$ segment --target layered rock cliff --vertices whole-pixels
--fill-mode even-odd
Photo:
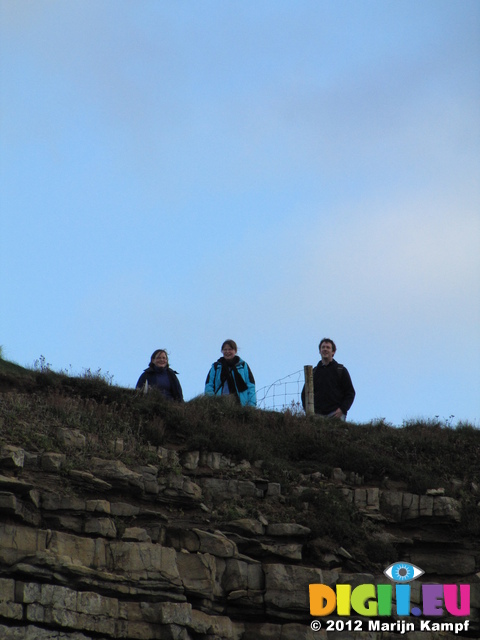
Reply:
[[[334,630],[310,630],[309,583],[338,584],[389,583],[376,564],[370,572],[347,550],[324,538],[313,538],[309,526],[274,520],[285,502],[281,485],[263,477],[261,463],[235,462],[218,452],[183,451],[178,447],[150,447],[158,462],[131,467],[116,459],[123,442],[116,440],[102,458],[92,456],[88,470],[73,468],[68,453],[33,453],[13,445],[3,447],[0,457],[0,635],[3,640],[111,640],[115,639],[162,640],[293,640],[329,638],[390,639],[405,635],[410,638],[480,637],[479,614],[479,587],[480,546],[477,539],[452,533],[461,516],[461,503],[438,490],[419,496],[391,486],[364,486],[362,477],[336,469],[329,479],[317,472],[300,478],[293,491],[300,496],[327,487],[339,489],[345,501],[353,506],[361,517],[375,522],[373,545],[393,544],[403,560],[423,568],[431,582],[471,584],[470,629],[455,633],[455,627],[402,633],[393,616],[371,631],[364,620],[361,632],[345,625],[346,617]],[[82,431],[59,428],[56,435],[68,451],[88,446]],[[243,496],[257,504],[255,517],[235,507],[227,519],[228,506],[237,502]],[[420,602],[420,581],[412,582],[412,604]],[[459,622],[453,617],[441,617],[441,622]],[[308,515],[309,502],[300,503]]]
[[[357,426],[310,422],[303,417],[237,409],[232,405],[193,401],[181,406],[106,385],[102,381],[31,372],[0,360],[0,640],[299,640],[330,639],[387,640],[404,636],[414,640],[480,638],[480,499],[479,476],[480,446],[478,430],[467,428],[463,432],[426,425],[400,431],[385,425]],[[469,616],[444,615],[433,617],[398,614],[394,591],[391,612],[374,617],[351,612],[317,617],[310,614],[309,584],[322,584],[334,590],[344,585],[393,585],[383,571],[394,562],[409,563],[426,572],[411,584],[411,609],[423,607],[422,584],[470,585]],[[411,477],[408,484],[402,480],[403,470]]]

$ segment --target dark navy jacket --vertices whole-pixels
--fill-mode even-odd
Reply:
[[[177,372],[173,370],[168,366],[165,368],[168,382],[167,385],[159,385],[157,381],[163,377],[161,374],[163,373],[161,369],[151,365],[143,372],[137,382],[136,387],[138,389],[144,388],[146,381],[148,384],[148,388],[155,388],[164,394],[167,398],[183,402],[183,394],[181,386],[177,376]]]

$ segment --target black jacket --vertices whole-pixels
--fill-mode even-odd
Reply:
[[[168,377],[170,384],[170,390],[165,390],[160,387],[157,388],[163,392],[166,396],[178,401],[183,402],[183,391],[177,376],[177,372],[173,370],[168,366],[166,368]],[[157,386],[156,382],[157,374],[156,368],[152,365],[143,371],[137,382],[136,387],[138,389],[145,387],[145,382],[148,382],[148,388],[156,388]]]
[[[355,396],[355,391],[348,370],[334,359],[332,359],[331,364],[324,366],[321,360],[313,370],[314,402],[314,413],[322,415],[327,415],[339,408],[345,416],[353,403]],[[305,386],[302,391],[302,404],[305,410]]]

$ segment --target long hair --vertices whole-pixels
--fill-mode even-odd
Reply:
[[[150,360],[149,367],[152,367],[154,364],[154,360],[157,354],[162,353],[164,353],[167,359],[167,366],[169,366],[168,353],[165,349],[156,349],[152,354]]]

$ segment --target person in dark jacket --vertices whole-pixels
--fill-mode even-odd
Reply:
[[[167,399],[183,402],[183,394],[181,386],[177,376],[177,372],[170,368],[168,360],[168,355],[165,349],[156,349],[151,356],[149,367],[143,371],[136,384],[136,389],[142,389],[146,392],[150,389],[156,389],[162,393]]]
[[[252,373],[247,363],[240,358],[237,354],[237,344],[232,340],[225,340],[221,347],[222,357],[213,363],[207,377],[205,385],[205,394],[213,396],[224,395],[231,395],[237,398],[242,406],[256,406],[256,396],[255,381]]]
[[[314,413],[320,415],[345,420],[348,411],[352,405],[355,397],[355,391],[348,370],[334,359],[336,344],[330,338],[323,338],[319,345],[321,359],[313,371],[314,403]],[[305,410],[305,386],[302,391],[302,404]]]

